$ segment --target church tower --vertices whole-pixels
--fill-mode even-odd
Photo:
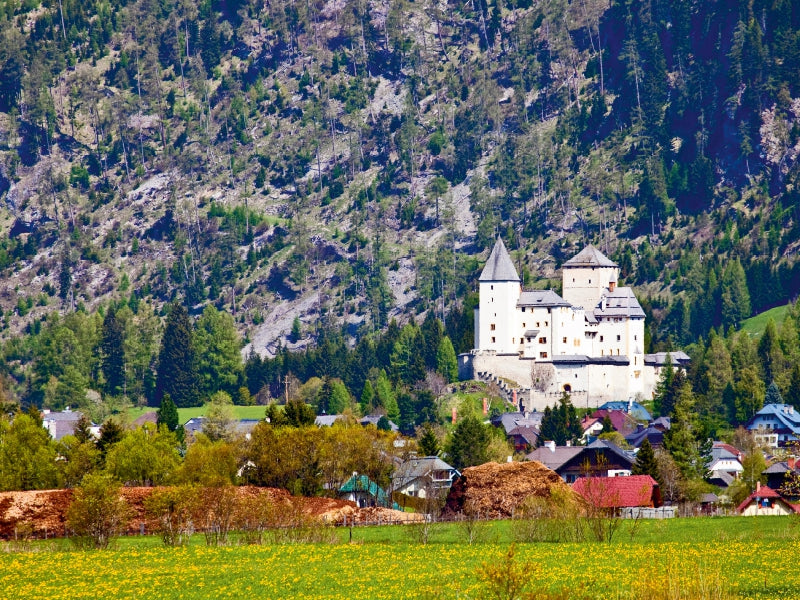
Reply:
[[[492,350],[500,354],[517,354],[520,350],[520,339],[517,304],[521,293],[521,282],[510,256],[501,238],[499,236],[479,279],[479,306],[475,311],[475,348],[479,350]]]

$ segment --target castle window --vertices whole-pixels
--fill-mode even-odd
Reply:
[[[636,335],[634,335],[634,340],[635,342],[638,338],[638,336]]]
[[[590,285],[592,283],[591,279],[589,279],[588,282]]]
[[[526,307],[523,306],[521,310],[522,310],[523,313],[527,312],[526,311]]]
[[[540,326],[540,322],[536,322],[536,327],[539,328]]]
[[[496,326],[493,322],[491,325],[490,323],[490,329],[491,331],[495,331],[496,330]]]
[[[604,350],[601,349],[601,356],[604,356]],[[494,341],[494,338],[493,339]]]
[[[545,327],[548,327],[548,321],[545,321],[544,324]]]
[[[600,342],[603,342],[604,341],[604,337],[602,334],[599,339]]]
[[[538,341],[539,341],[540,344],[546,344],[547,342],[547,338],[545,337],[540,337]]]
[[[490,290],[493,290],[494,289],[492,284],[491,286],[490,284]]]
[[[496,339],[493,335],[491,338],[491,342],[494,343],[496,343]]]
[[[634,365],[637,365],[637,358],[639,357],[634,356]]]
[[[526,328],[526,323],[523,322],[522,325],[523,328]]]
[[[567,337],[563,337],[562,339],[562,343],[566,344],[567,342]]]
[[[621,339],[621,335],[617,335],[616,338],[617,336],[617,341],[620,341]]]
[[[515,337],[512,337],[512,345],[515,344]]]
[[[540,352],[540,358],[542,358],[546,359],[548,357],[547,352]]]

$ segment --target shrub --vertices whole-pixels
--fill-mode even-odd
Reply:
[[[197,487],[187,485],[183,486],[157,489],[143,501],[147,516],[156,523],[156,530],[161,537],[164,545],[173,547],[187,544],[194,530],[193,517],[198,501]]]
[[[80,548],[107,548],[113,537],[119,533],[127,522],[129,513],[127,504],[120,496],[120,485],[114,481],[110,475],[102,473],[90,473],[85,476],[81,484],[75,491],[75,495],[67,513],[67,524],[74,534],[73,543]]]

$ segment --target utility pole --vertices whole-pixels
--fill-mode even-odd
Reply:
[[[289,400],[289,395],[288,388],[289,380],[288,375],[284,375],[283,381],[285,388],[285,399],[287,405]]]

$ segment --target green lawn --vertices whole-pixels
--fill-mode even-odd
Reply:
[[[786,315],[788,308],[788,304],[770,309],[743,321],[741,325],[741,329],[746,332],[752,337],[758,337],[763,333],[770,318],[773,319],[776,325],[780,325]]]
[[[235,416],[240,419],[260,419],[265,417],[265,406],[233,406],[233,411]],[[179,423],[184,423],[192,417],[204,416],[208,409],[208,404],[203,406],[190,408],[178,408]],[[132,421],[147,412],[155,411],[156,409],[152,407],[134,407],[128,409],[126,413],[128,419]]]
[[[502,565],[513,537],[511,521],[486,524],[482,542],[467,545],[463,528],[456,525],[443,526],[426,546],[414,541],[413,529],[406,526],[353,529],[353,543],[300,544],[206,547],[198,535],[187,548],[165,548],[153,537],[121,539],[114,550],[74,552],[64,540],[34,546],[35,552],[0,552],[0,598],[318,598],[323,599],[486,598],[487,584],[476,575],[483,565]],[[613,543],[516,544],[514,564],[538,598],[556,598],[638,600],[656,597],[656,591],[670,588],[681,590],[681,594],[662,598],[800,599],[800,572],[792,559],[800,549],[798,521],[784,517],[706,518],[626,523]],[[702,587],[723,589],[725,595],[691,592]],[[347,539],[348,530],[336,530],[339,540]]]

